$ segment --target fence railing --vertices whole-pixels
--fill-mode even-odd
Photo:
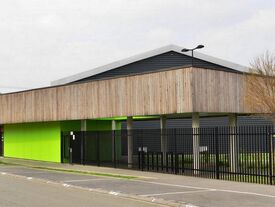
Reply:
[[[3,135],[1,131],[0,132],[0,156],[3,156]]]
[[[107,131],[63,132],[62,141],[62,161],[81,164],[124,168],[128,168],[128,156],[133,156],[132,168],[142,170],[202,177],[245,182],[268,184],[275,184],[275,152],[274,154],[275,141],[274,128],[271,126],[240,126],[238,127],[191,128],[164,129],[166,130],[154,129],[140,129],[128,131],[127,130]],[[133,139],[133,143],[130,147],[131,151],[127,152],[129,148],[128,143],[129,135]]]

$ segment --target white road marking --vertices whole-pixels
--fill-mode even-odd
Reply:
[[[145,183],[158,185],[169,186],[173,187],[186,188],[194,189],[203,190],[215,190],[217,189],[209,188],[200,187],[192,186],[183,185],[171,184],[165,183],[155,182],[149,181],[135,180],[131,180],[134,182],[140,182]]]
[[[94,178],[96,179],[86,179],[74,180],[70,180],[62,181],[62,182],[66,183],[77,182],[81,182],[92,181],[105,180],[109,180],[107,179],[102,179],[98,178],[100,179]]]
[[[47,172],[26,172],[22,171],[24,172],[10,172],[8,173],[15,174],[23,174],[21,175],[26,174],[44,174]]]
[[[176,187],[183,188],[187,188],[201,190],[217,191],[230,193],[243,194],[249,195],[262,197],[266,197],[275,199],[275,195],[265,194],[257,193],[253,192],[239,191],[233,190],[209,188],[193,186],[185,185],[170,184],[166,183],[156,182],[149,181],[135,180],[130,180],[133,182],[138,182],[152,184],[166,186]],[[2,175],[9,174],[15,174],[16,176],[16,173],[11,173],[1,172]],[[71,185],[65,184],[63,184],[63,186],[68,187]],[[27,177],[28,180],[34,179],[31,177]],[[94,180],[96,179],[92,179],[90,180]]]
[[[16,171],[8,171],[8,173],[13,174],[44,174],[48,172],[23,172],[25,171],[22,172],[18,171],[20,172]]]
[[[71,186],[67,184],[63,184],[64,187],[69,187]]]
[[[195,206],[191,204],[186,204],[186,207],[197,207],[199,206]]]
[[[156,182],[147,181],[137,180],[131,180],[134,182],[139,182],[153,184],[167,186],[183,188],[188,188],[193,189],[204,190],[215,191],[226,192],[230,193],[243,194],[257,196],[264,197],[275,198],[275,195],[266,194],[262,194],[253,192],[239,191],[232,190],[220,189],[200,187],[194,186],[183,185],[171,184]]]
[[[194,191],[186,191],[182,192],[184,191],[178,192],[171,192],[163,193],[153,194],[149,194],[139,195],[142,196],[146,197],[157,196],[167,195],[180,194],[187,194],[198,193],[205,192],[216,191],[214,190],[198,190]]]
[[[114,191],[110,191],[109,194],[114,195],[119,195],[119,193]]]

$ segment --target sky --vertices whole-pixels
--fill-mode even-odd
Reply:
[[[124,58],[170,44],[174,44],[184,47],[192,47],[202,43],[206,46],[200,52],[246,66],[257,56],[268,50],[275,55],[275,0],[130,0],[9,0],[0,2],[0,92],[8,92],[47,86],[54,80],[88,70]]]

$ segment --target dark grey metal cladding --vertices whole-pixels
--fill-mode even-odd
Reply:
[[[171,51],[145,59],[116,68],[96,75],[92,76],[76,81],[77,82],[84,82],[92,80],[96,80],[109,78],[123,76],[131,75],[155,71],[176,67],[185,66],[191,66],[192,62],[192,57],[173,51]],[[198,67],[217,70],[221,70],[233,72],[238,72],[236,70],[208,62],[200,59],[194,58],[193,66]]]
[[[272,125],[272,122],[261,117],[253,116],[238,116],[237,123],[239,126],[243,126],[250,125],[259,126]],[[200,125],[202,128],[207,127],[214,127],[229,126],[228,117],[225,116],[223,117],[206,117],[200,118]],[[184,119],[168,119],[167,122],[167,128],[191,128],[192,126],[192,122],[191,118],[188,118]],[[160,126],[160,121],[158,120],[151,120],[149,121],[135,121],[134,124],[134,128],[137,129],[158,129]],[[126,122],[122,122],[122,129],[126,129]]]

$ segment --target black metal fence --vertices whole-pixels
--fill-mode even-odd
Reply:
[[[3,156],[3,135],[1,131],[0,132],[0,156]]]
[[[158,129],[148,129],[109,131],[63,132],[62,141],[62,158],[63,162],[68,162],[88,165],[109,166],[121,168],[128,168],[128,140],[131,136],[133,140],[133,145],[131,146],[133,159],[132,168],[142,170],[202,177],[266,184],[275,184],[275,159],[274,146],[275,135],[273,126],[242,126],[240,127],[191,128],[171,129],[162,130]]]

